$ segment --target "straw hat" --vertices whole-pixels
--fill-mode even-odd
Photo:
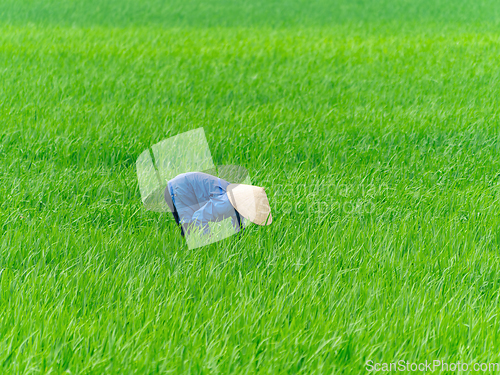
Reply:
[[[227,195],[232,206],[245,218],[258,225],[269,225],[272,221],[271,210],[267,196],[263,188],[255,186],[242,184],[230,184],[227,188]]]

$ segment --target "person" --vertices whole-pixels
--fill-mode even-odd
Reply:
[[[272,220],[269,203],[263,188],[250,185],[234,184],[220,178],[201,172],[187,172],[179,175],[169,181],[164,193],[165,199],[177,223],[181,225],[182,235],[194,228],[201,229],[205,233],[209,233],[209,223],[221,221],[230,218],[236,232],[240,232],[244,227],[244,218],[259,225],[270,224]]]

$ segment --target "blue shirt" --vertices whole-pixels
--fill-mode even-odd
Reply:
[[[232,219],[233,225],[237,224],[236,211],[228,199],[226,190],[229,182],[205,173],[197,172],[189,172],[177,176],[173,179],[169,181],[165,194],[170,194],[173,203],[178,213],[180,222],[183,226],[186,224],[193,224],[208,231],[208,222],[221,221],[228,218]]]

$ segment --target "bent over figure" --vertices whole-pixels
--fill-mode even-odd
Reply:
[[[220,178],[201,172],[190,172],[181,174],[170,180],[167,185],[164,195],[167,203],[173,213],[177,223],[181,225],[183,236],[185,228],[198,228],[209,234],[208,222],[217,222],[230,218],[237,233],[243,229],[243,217],[259,225],[270,224],[272,220],[268,201],[263,188],[249,185],[237,184],[232,184]]]

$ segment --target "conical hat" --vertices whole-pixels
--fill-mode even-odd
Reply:
[[[272,220],[270,205],[266,194],[263,188],[255,186],[242,184],[230,184],[227,188],[227,195],[232,206],[245,218],[256,224],[260,225],[271,224]]]

